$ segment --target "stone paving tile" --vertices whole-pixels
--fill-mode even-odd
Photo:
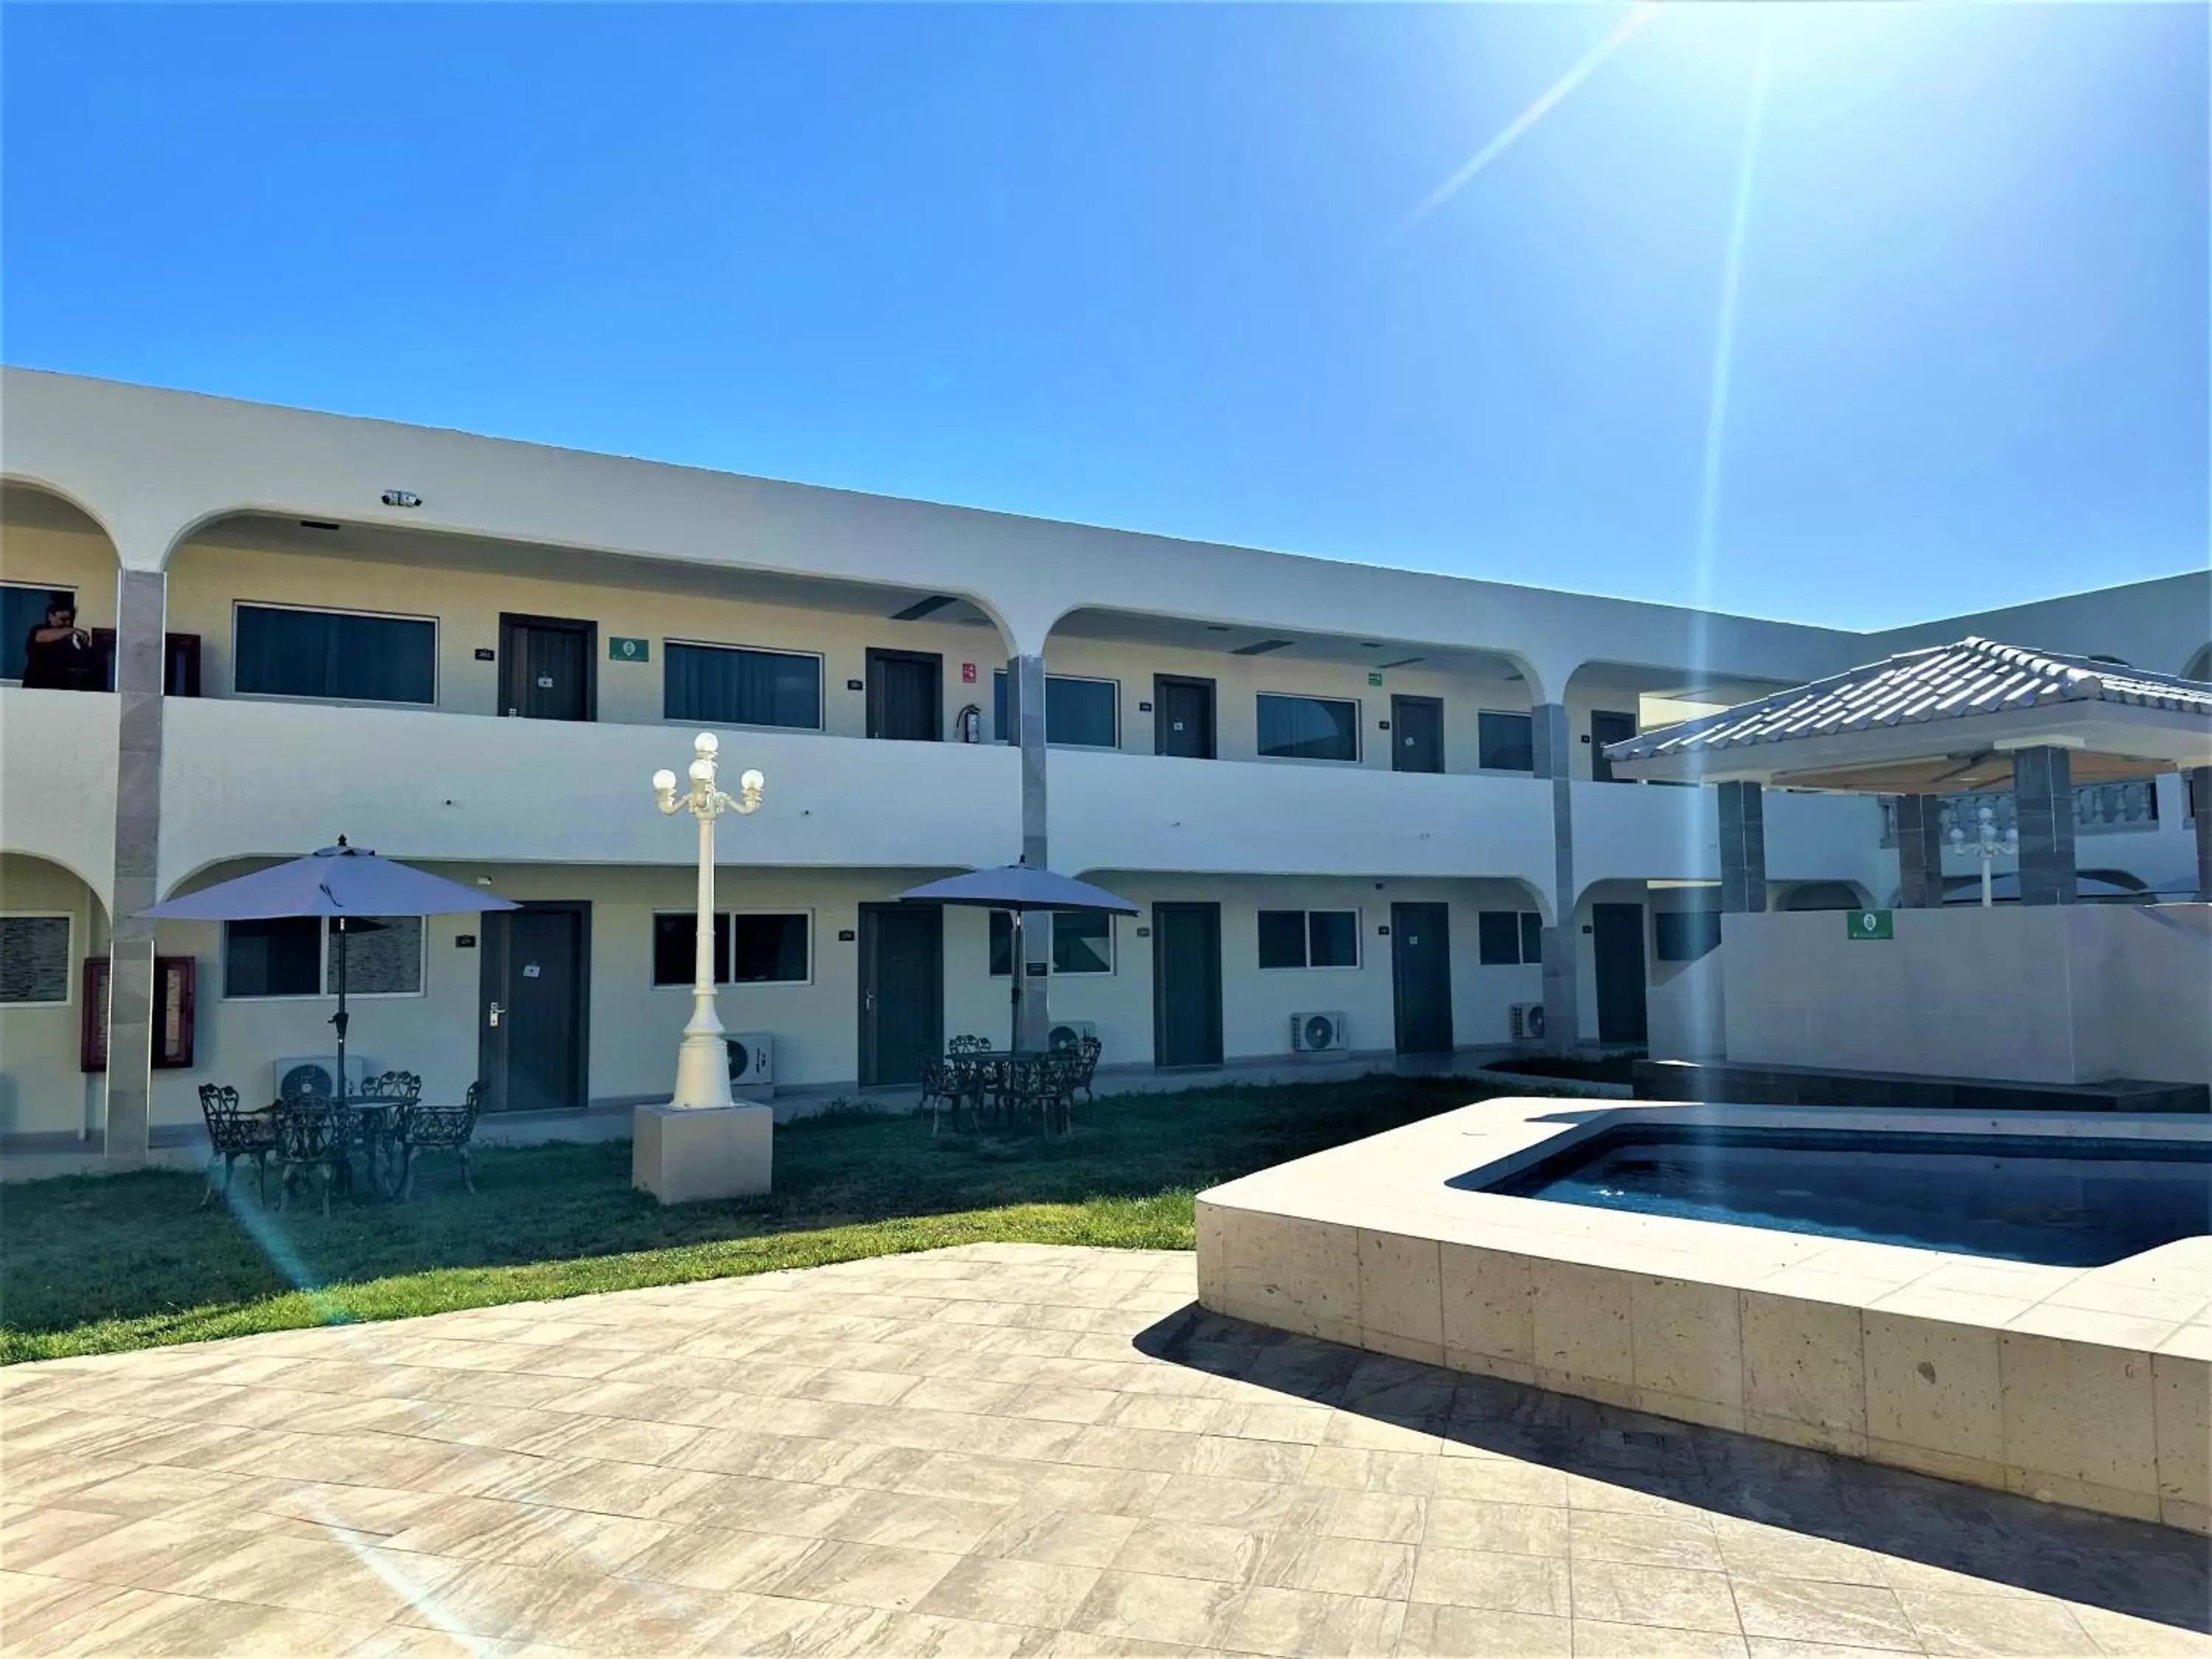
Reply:
[[[1487,1655],[1864,1659],[1881,1654],[2212,1657],[2204,1540],[1298,1338],[1193,1310],[1188,1255],[991,1245],[759,1277],[8,1369],[0,1374],[0,1652],[343,1655],[365,1659],[557,1659],[585,1654],[1055,1659],[1206,1654],[1431,1659]]]

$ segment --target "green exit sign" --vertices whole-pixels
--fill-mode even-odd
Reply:
[[[1383,678],[1381,672],[1370,671],[1368,675],[1368,684],[1371,687],[1378,687],[1383,684]]]
[[[1849,937],[1855,939],[1873,940],[1891,940],[1894,939],[1893,914],[1887,910],[1854,910],[1846,913]]]
[[[647,639],[616,636],[610,636],[610,659],[619,661],[644,662],[649,660],[649,642]]]

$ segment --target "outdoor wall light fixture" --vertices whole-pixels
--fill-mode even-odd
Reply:
[[[709,732],[695,738],[695,757],[688,769],[689,790],[679,796],[676,773],[664,768],[651,779],[659,811],[669,817],[687,811],[697,818],[699,834],[693,1011],[680,1042],[672,1106],[678,1109],[732,1106],[724,1033],[714,1004],[714,925],[715,820],[726,811],[748,816],[760,806],[765,784],[762,773],[750,769],[741,775],[738,798],[721,792],[717,784],[719,739]]]

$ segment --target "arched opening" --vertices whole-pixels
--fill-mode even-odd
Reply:
[[[98,964],[105,961],[110,924],[107,908],[82,874],[58,861],[25,852],[0,852],[0,1050],[7,1058],[0,1071],[0,1135],[64,1138],[88,1134],[96,1125],[100,1097],[97,1043],[104,1020]]]
[[[111,689],[118,560],[114,544],[100,525],[76,503],[41,486],[13,481],[0,483],[0,684],[23,684],[33,631],[45,624],[50,604],[72,606],[74,626],[84,635],[81,675],[72,677],[72,690]],[[69,659],[50,655],[45,666],[59,666]]]

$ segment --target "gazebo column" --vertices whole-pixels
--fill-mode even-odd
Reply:
[[[1767,886],[1762,790],[1758,783],[1735,781],[1717,785],[1719,839],[1723,911],[1731,913],[1761,913],[1766,909]]]
[[[1900,906],[1909,908],[1938,908],[1943,904],[1942,842],[1940,796],[1911,793],[1894,798],[1900,880]]]
[[[1020,752],[1021,774],[1022,861],[1035,869],[1048,869],[1046,690],[1046,661],[1041,653],[1018,654],[1008,663],[1008,714]],[[1018,1050],[1042,1050],[1047,1048],[1050,1028],[1047,977],[1051,957],[1049,917],[1039,915],[1028,918],[1020,931],[1022,961],[1012,964],[1021,990],[1018,1025],[1013,1036]]]
[[[1531,708],[1534,775],[1551,781],[1554,854],[1554,923],[1541,929],[1542,988],[1547,1049],[1556,1054],[1573,1054],[1579,1043],[1577,901],[1573,855],[1572,800],[1569,765],[1571,734],[1566,709],[1561,703],[1543,703]]]
[[[2212,902],[2212,766],[2191,769],[2185,775],[2188,799],[2194,823],[2197,878],[2197,897],[2199,902]]]
[[[2075,823],[2069,751],[2054,745],[2021,749],[2013,755],[2019,847],[2020,902],[2034,905],[2072,904],[2077,898]]]

